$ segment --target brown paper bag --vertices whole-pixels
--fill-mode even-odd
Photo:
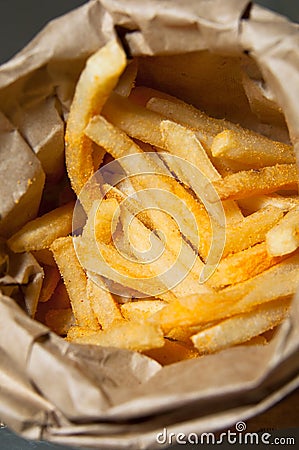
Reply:
[[[0,123],[1,173],[0,234],[6,237],[36,215],[46,176],[54,178],[62,169],[64,124],[78,77],[88,56],[118,34],[127,53],[139,59],[138,83],[155,87],[180,97],[217,117],[225,117],[271,136],[287,140],[288,136],[299,152],[299,79],[298,26],[284,18],[244,0],[182,1],[94,0],[67,15],[50,23],[21,53],[0,68]],[[235,347],[216,354],[163,367],[149,358],[133,352],[111,348],[94,348],[66,343],[23,311],[33,308],[41,286],[41,270],[31,256],[7,254],[4,245],[1,249],[12,271],[1,272],[0,334],[0,417],[8,426],[25,437],[94,448],[156,448],[160,447],[158,433],[202,433],[224,428],[259,413],[274,404],[299,385],[299,315],[298,300],[294,299],[291,315],[267,347]],[[244,89],[244,71],[259,84],[264,83],[260,93],[270,107],[260,109],[258,103],[251,101],[250,88]]]

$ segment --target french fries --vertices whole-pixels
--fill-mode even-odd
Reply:
[[[215,181],[213,184],[219,196],[222,200],[231,199],[240,199],[250,197],[254,195],[266,194],[285,189],[286,190],[298,189],[298,172],[296,164],[277,164],[274,166],[269,166],[258,169],[253,169],[246,171],[242,171],[232,174],[221,180]]]
[[[89,327],[92,329],[97,329],[100,327],[98,322],[91,307],[89,299],[87,296],[87,281],[86,276],[77,258],[73,244],[72,238],[70,236],[58,238],[54,241],[51,247],[54,257],[66,286],[70,299],[76,322],[79,326],[83,326]]]
[[[105,46],[89,58],[85,69],[82,74],[78,83],[67,123],[66,138],[66,149],[65,154],[69,177],[73,188],[76,194],[79,195],[81,190],[95,170],[92,157],[93,149],[92,143],[84,133],[84,130],[90,119],[95,113],[99,113],[112,90],[116,85],[120,76],[125,68],[126,64],[126,59],[125,54],[121,47],[116,40],[112,40]],[[88,197],[84,202],[88,210],[89,200]],[[102,152],[102,159],[104,156],[104,152]]]
[[[299,246],[299,207],[294,207],[277,223],[275,227],[268,231],[266,238],[267,248],[270,255],[275,256],[285,255],[290,253],[296,250]]]
[[[261,135],[256,134],[247,130],[242,132],[234,130],[225,130],[214,137],[211,148],[212,155],[215,157],[222,157],[245,163],[246,164],[255,168],[260,168],[277,164],[292,164],[296,162],[293,148],[289,145],[282,143],[273,141]]]
[[[236,345],[263,345],[270,339],[268,331],[279,325],[288,315],[291,299],[299,285],[299,224],[298,174],[293,146],[273,140],[225,119],[216,119],[174,97],[147,87],[135,86],[138,70],[137,59],[127,63],[124,51],[114,39],[89,58],[77,85],[66,128],[66,168],[73,189],[79,201],[69,203],[29,222],[7,241],[12,252],[31,252],[44,269],[45,276],[39,299],[36,318],[70,342],[89,345],[112,346],[141,352],[165,365],[211,353]],[[268,103],[249,80],[245,80],[250,105],[262,114],[264,107],[277,126],[284,118],[273,102]]]
[[[28,251],[36,251],[49,248],[56,238],[67,236],[72,230],[72,223],[74,202],[70,202],[70,203],[53,210],[48,213],[29,222],[25,225],[7,241],[10,249],[17,253]]]
[[[195,346],[201,354],[208,353],[212,353],[233,345],[242,343],[247,341],[278,325],[287,316],[290,300],[278,300],[265,305],[261,305],[249,312],[239,315],[233,316],[215,325],[192,336],[191,339]]]

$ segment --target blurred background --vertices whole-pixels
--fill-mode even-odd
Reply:
[[[38,0],[0,0],[0,64],[8,60],[31,40],[37,32],[41,30],[48,21],[69,11],[85,3],[87,0],[50,0],[46,1]],[[257,0],[256,3],[276,11],[290,18],[294,21],[299,22],[299,7],[298,0]]]
[[[86,3],[86,0],[50,0],[46,1],[38,0],[0,0],[0,65],[8,60],[28,43],[44,26],[48,21]],[[299,421],[299,414],[298,393],[295,392],[287,399],[267,412],[251,420],[249,423],[255,430],[260,428],[267,427],[273,430],[273,423],[280,422],[280,428],[292,427],[293,434],[294,436],[294,426],[298,427]],[[29,442],[17,436],[1,424],[1,416],[0,419],[0,449],[3,450],[67,450],[72,448],[53,445],[46,442]],[[258,0],[255,2],[286,16],[292,20],[299,23],[299,5],[298,0]],[[292,417],[297,417],[296,423],[291,423],[288,419],[288,413],[292,410]],[[173,450],[179,447],[172,447]]]

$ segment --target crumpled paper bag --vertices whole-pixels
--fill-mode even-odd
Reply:
[[[139,58],[139,70],[137,82],[159,88],[191,102],[217,117],[226,117],[270,136],[277,136],[286,141],[290,138],[298,154],[299,148],[299,77],[298,26],[284,18],[244,0],[145,1],[131,0],[94,0],[67,15],[52,22],[18,55],[0,68],[0,123],[1,173],[0,234],[5,238],[37,214],[45,178],[54,180],[63,170],[63,131],[76,82],[88,56],[115,36],[119,37],[128,55]],[[261,347],[239,346],[216,354],[163,367],[149,358],[138,353],[112,348],[98,348],[70,344],[50,332],[48,328],[30,318],[41,286],[42,272],[32,255],[13,255],[5,250],[5,244],[1,242],[0,261],[0,417],[8,426],[25,437],[94,448],[158,448],[157,436],[165,427],[168,433],[200,433],[224,428],[259,413],[274,404],[299,385],[299,299],[294,299],[291,313],[269,345]],[[259,109],[258,103],[251,101],[250,86],[259,89],[259,95],[268,102],[268,109]],[[244,77],[248,76],[256,82],[245,89]]]

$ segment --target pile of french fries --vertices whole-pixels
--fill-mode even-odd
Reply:
[[[266,344],[270,331],[281,323],[288,314],[291,299],[299,283],[299,219],[298,174],[293,146],[275,141],[226,120],[215,119],[174,97],[147,87],[134,86],[138,68],[136,61],[128,61],[118,42],[113,40],[89,58],[78,82],[68,119],[66,133],[66,164],[69,180],[77,198],[31,221],[9,239],[8,244],[13,252],[32,252],[44,270],[44,279],[35,316],[58,334],[75,343],[118,347],[143,352],[164,365],[210,353],[239,344],[257,345]],[[97,174],[112,162],[122,175],[117,182],[109,184]],[[152,247],[163,249],[157,258],[146,259]],[[203,176],[196,179],[188,169],[190,165]],[[210,260],[213,244],[217,255],[211,266]],[[145,191],[149,194],[146,198],[141,194]]]

